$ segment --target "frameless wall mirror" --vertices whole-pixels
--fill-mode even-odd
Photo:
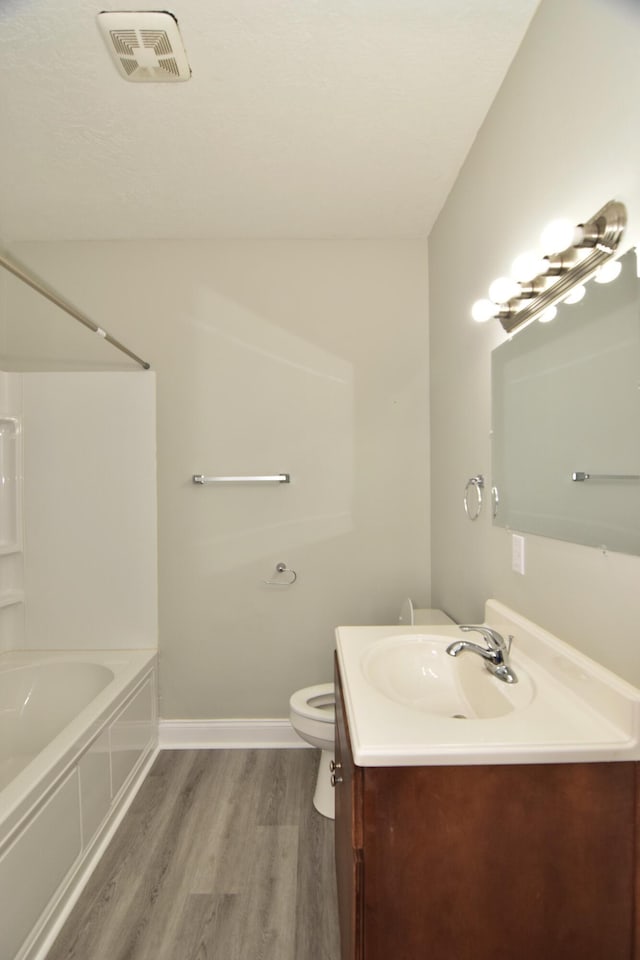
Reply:
[[[640,556],[640,284],[635,251],[631,250],[620,259],[621,270],[616,280],[606,284],[588,283],[587,294],[579,304],[561,305],[552,323],[533,323],[492,352],[492,482],[497,490],[494,523],[503,527]]]

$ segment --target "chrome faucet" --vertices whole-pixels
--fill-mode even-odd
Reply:
[[[478,632],[485,638],[487,646],[485,647],[467,640],[456,641],[447,647],[446,652],[454,657],[467,650],[477,654],[484,659],[487,670],[499,679],[509,684],[518,682],[518,677],[508,662],[513,636],[509,636],[507,641],[495,630],[483,626],[469,625],[459,625],[459,629],[466,632]]]

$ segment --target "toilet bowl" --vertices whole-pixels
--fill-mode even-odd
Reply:
[[[334,792],[331,782],[331,774],[330,765],[334,758],[335,714],[335,695],[333,682],[311,686],[297,691],[291,697],[289,703],[290,710],[289,715],[291,724],[298,735],[312,746],[320,749],[321,753],[313,801],[315,809],[325,817],[333,819],[335,815]]]

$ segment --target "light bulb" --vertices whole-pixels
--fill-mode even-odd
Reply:
[[[473,320],[480,323],[485,322],[497,316],[499,312],[499,306],[495,303],[486,299],[482,299],[475,302],[472,307],[471,313]]]
[[[542,314],[538,318],[539,323],[547,323],[551,321],[556,317],[557,313],[557,308],[554,306],[550,306],[544,310]]]
[[[599,267],[594,276],[595,282],[602,284],[608,283],[616,279],[620,274],[622,267],[620,260],[611,260]]]
[[[576,226],[567,219],[556,219],[548,224],[543,231],[540,240],[541,247],[545,254],[550,255],[561,253],[570,247],[580,243],[584,236],[584,232],[581,226]]]
[[[534,280],[537,276],[545,274],[548,270],[549,262],[538,253],[534,251],[528,251],[516,257],[511,267],[511,273],[513,278],[526,283]]]
[[[586,293],[586,288],[582,285],[576,285],[573,289],[569,295],[565,298],[563,302],[567,304],[574,304],[580,302],[584,297]]]
[[[501,277],[493,281],[489,289],[489,298],[495,303],[502,304],[507,302],[520,294],[521,290],[520,284],[510,277]]]

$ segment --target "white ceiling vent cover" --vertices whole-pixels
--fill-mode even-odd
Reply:
[[[170,82],[185,81],[190,78],[191,72],[176,19],[171,13],[150,11],[125,11],[121,12],[101,12],[97,17],[99,26],[111,55],[120,74],[127,80],[135,82]]]

